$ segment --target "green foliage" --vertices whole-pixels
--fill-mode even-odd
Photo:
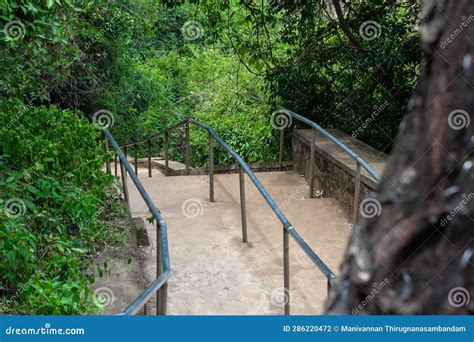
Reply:
[[[404,114],[406,105],[415,85],[421,58],[421,52],[416,24],[418,19],[419,1],[413,0],[403,2],[387,0],[381,1],[368,0],[352,2],[341,2],[343,18],[338,18],[332,1],[321,0],[301,1],[286,0],[252,1],[237,0],[229,1],[210,0],[200,2],[210,19],[224,34],[222,40],[230,45],[249,71],[266,79],[271,91],[273,105],[282,105],[311,118],[326,127],[340,129],[384,151],[388,151]],[[347,30],[342,30],[343,23],[347,24]]]
[[[107,157],[100,145],[101,133],[83,118],[103,109],[114,113],[115,125],[110,129],[120,143],[130,142],[155,133],[189,116],[213,127],[222,138],[248,162],[275,161],[278,153],[278,131],[272,128],[269,118],[276,105],[280,104],[308,116],[324,126],[338,128],[383,150],[389,149],[417,76],[420,53],[416,24],[418,17],[418,1],[367,0],[343,3],[343,18],[339,18],[327,0],[294,1],[290,0],[251,1],[243,0],[161,0],[90,1],[84,0],[0,1],[0,128],[0,287],[1,311],[6,313],[75,314],[97,311],[88,288],[93,279],[85,273],[91,257],[103,244],[120,239],[113,227],[104,223],[108,216],[116,214],[116,191],[110,177],[101,170]],[[208,133],[191,126],[192,162],[194,166],[207,165],[208,152]],[[171,159],[182,161],[183,139],[180,131],[171,138]],[[375,21],[376,38],[365,40],[360,28]],[[233,163],[232,156],[215,147],[216,163]]]
[[[145,132],[157,132],[178,122],[189,116],[213,127],[220,136],[248,162],[262,162],[275,160],[277,153],[277,132],[270,124],[266,116],[270,110],[266,97],[262,80],[253,78],[251,74],[244,70],[234,73],[239,65],[232,54],[228,55],[217,49],[204,49],[196,47],[186,54],[180,54],[174,51],[157,55],[139,66],[139,70],[151,78],[156,90],[148,108],[141,116],[140,131]],[[208,156],[208,139],[207,132],[191,126],[191,153],[193,165],[197,166],[206,165]],[[182,138],[175,138],[171,156],[174,160],[182,160],[183,149]],[[234,163],[233,157],[216,149],[216,163]]]
[[[105,243],[120,238],[113,228],[104,222],[104,213],[112,209],[116,202],[110,198],[117,192],[112,186],[112,177],[102,171],[103,162],[108,158],[99,142],[102,138],[99,130],[73,112],[51,108],[26,106],[17,101],[0,101],[0,140],[2,144],[0,194],[0,286],[2,292],[2,312],[28,314],[76,314],[96,311],[97,307],[93,304],[88,286],[94,278],[84,275],[90,263],[88,258]]]
[[[1,57],[4,63],[0,72],[0,94],[9,97],[18,97],[29,103],[57,104],[64,108],[81,109],[90,115],[106,104],[115,103],[109,110],[120,108],[140,108],[140,100],[133,100],[132,91],[140,91],[141,81],[139,76],[134,74],[128,66],[134,60],[147,54],[147,44],[154,30],[151,24],[132,14],[127,1],[118,3],[103,0],[87,1],[57,1],[33,3],[25,0],[2,2],[0,9],[0,23],[3,28],[0,39]],[[128,92],[122,93],[125,86],[133,85]]]

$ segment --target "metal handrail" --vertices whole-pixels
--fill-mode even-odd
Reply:
[[[336,144],[341,148],[352,158],[357,162],[378,182],[380,182],[381,178],[379,174],[357,153],[352,150],[333,135],[316,123],[300,115],[285,108],[282,108],[283,111],[295,118],[311,126],[320,132]]]
[[[329,268],[315,253],[297,232],[265,188],[247,164],[242,158],[242,157],[229,147],[222,139],[211,127],[189,118],[189,122],[208,131],[211,136],[226,150],[232,155],[241,166],[241,167],[247,174],[273,211],[283,225],[284,229],[288,231],[299,245],[312,261],[330,281],[335,277],[334,273]]]
[[[170,277],[170,262],[168,246],[167,227],[165,222],[160,213],[156,207],[139,179],[119,146],[109,131],[105,128],[103,131],[106,138],[106,149],[108,149],[108,143],[110,142],[118,155],[120,160],[121,170],[121,176],[123,184],[125,199],[129,207],[129,197],[127,183],[127,173],[129,174],[139,192],[144,200],[157,224],[157,238],[156,243],[157,253],[157,278],[120,314],[125,315],[134,315],[142,308],[155,293],[157,293],[157,314],[166,314],[167,281]],[[110,165],[106,168],[110,171]]]
[[[345,152],[353,159],[356,161],[355,184],[355,189],[353,209],[353,224],[357,223],[359,216],[359,209],[358,211],[360,193],[361,173],[361,167],[365,169],[376,181],[377,183],[381,181],[381,176],[357,153],[355,152],[333,135],[316,123],[303,116],[285,108],[281,107],[276,111],[281,114],[288,115],[302,122],[307,124],[320,132],[341,148]],[[314,177],[314,169],[315,139],[313,134],[312,136],[310,148],[310,171],[309,180],[310,182],[309,197],[313,197]],[[279,157],[280,165],[282,165],[283,155],[283,138],[284,140],[283,129],[287,127],[282,127],[280,137],[280,155]],[[286,122],[292,122],[290,120]]]
[[[298,245],[322,273],[327,278],[328,290],[330,289],[335,279],[335,275],[316,253],[311,248],[299,234],[289,221],[265,188],[255,175],[243,158],[225,143],[225,141],[209,126],[190,118],[187,119],[159,133],[139,141],[124,145],[122,147],[135,146],[135,174],[137,170],[137,145],[141,143],[148,143],[148,159],[149,177],[151,177],[151,152],[150,145],[152,140],[164,134],[165,136],[165,156],[166,174],[169,175],[168,164],[168,136],[171,131],[178,129],[184,126],[186,130],[185,143],[185,149],[186,173],[189,174],[189,123],[207,131],[209,135],[209,146],[210,150],[209,159],[209,169],[210,201],[214,202],[214,174],[213,170],[214,166],[213,140],[217,141],[220,145],[236,159],[240,166],[239,178],[243,243],[247,242],[246,208],[245,201],[244,173],[246,173],[273,211],[283,226],[284,277],[284,281],[285,297],[290,295],[289,262],[289,241],[288,236],[291,235]],[[151,286],[146,290],[147,294],[143,294],[127,309],[124,314],[132,313],[131,307],[138,308],[138,304],[150,298],[153,293],[152,289],[158,289],[164,284],[166,284],[167,279],[163,280],[159,276]],[[129,172],[133,171],[126,157],[114,141],[113,146],[119,154],[120,160],[126,165]],[[285,301],[285,313],[287,316],[290,312],[290,300]],[[138,181],[138,177],[134,174],[133,179]]]
[[[184,120],[172,126],[165,129],[154,135],[131,143],[125,144],[120,146],[121,148],[128,147],[138,144],[150,141],[163,135],[166,133],[173,131],[180,128],[184,126],[188,121],[187,119]]]

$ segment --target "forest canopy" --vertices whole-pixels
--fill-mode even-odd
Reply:
[[[224,0],[181,1],[127,0],[115,1],[57,0],[35,1],[0,1],[1,24],[0,39],[0,121],[5,129],[0,129],[0,157],[1,189],[0,206],[4,207],[11,198],[22,199],[13,212],[0,212],[0,259],[9,261],[0,265],[1,310],[8,313],[73,314],[97,311],[88,289],[93,277],[84,275],[83,260],[88,260],[97,248],[97,241],[120,240],[120,235],[113,227],[109,232],[103,224],[117,191],[111,176],[101,173],[102,163],[111,158],[98,145],[102,138],[100,130],[89,124],[97,111],[107,111],[113,118],[110,130],[119,143],[127,143],[153,134],[189,116],[213,127],[222,138],[248,162],[270,162],[278,159],[278,133],[269,123],[271,112],[280,105],[311,118],[326,128],[336,128],[385,152],[389,152],[418,75],[421,56],[418,27],[419,1],[367,0],[362,1]],[[193,167],[207,164],[207,135],[197,131],[192,133]],[[175,141],[170,158],[182,162],[182,146]],[[230,163],[231,157],[216,150],[216,163]],[[44,291],[50,299],[44,302]],[[17,215],[18,209],[28,214]]]

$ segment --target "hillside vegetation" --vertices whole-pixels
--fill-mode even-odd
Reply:
[[[121,235],[108,220],[121,213],[118,182],[102,171],[103,163],[112,157],[104,153],[102,132],[92,121],[96,113],[107,113],[110,131],[119,143],[127,143],[153,134],[187,117],[192,117],[213,127],[222,138],[248,162],[277,161],[279,132],[273,128],[270,118],[277,105],[281,105],[308,116],[326,127],[340,129],[384,151],[389,150],[417,75],[420,52],[417,41],[418,0],[402,2],[365,0],[343,6],[344,19],[338,18],[329,2],[324,0],[301,2],[286,0],[227,1],[81,0],[1,1],[0,59],[0,175],[0,296],[2,312],[17,314],[74,314],[98,312],[89,288],[94,278],[87,272],[95,254],[107,243],[120,243]],[[192,166],[206,165],[208,156],[207,133],[192,127],[191,136]],[[172,140],[171,159],[182,161],[182,138],[176,134]],[[229,155],[216,148],[216,163],[233,163]]]

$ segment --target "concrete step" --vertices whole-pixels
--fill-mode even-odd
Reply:
[[[282,248],[283,230],[281,224],[249,178],[245,177],[249,243],[242,243],[238,174],[223,174],[215,176],[215,203],[209,203],[208,176],[192,176],[166,177],[154,169],[153,178],[148,178],[146,169],[139,169],[139,175],[144,185],[168,224],[172,275],[169,282],[168,305],[168,314],[174,315],[231,314],[283,314],[283,253]],[[351,230],[349,223],[333,200],[324,198],[316,199],[306,198],[308,187],[303,178],[292,172],[264,172],[256,174],[296,229],[336,274]],[[291,291],[292,314],[321,314],[327,294],[326,279],[290,237]],[[142,248],[146,256],[144,273],[148,281],[155,279],[155,255],[156,231],[155,226],[147,223],[147,231],[153,245]],[[139,217],[150,217],[147,207],[132,185],[130,191],[133,215]]]

